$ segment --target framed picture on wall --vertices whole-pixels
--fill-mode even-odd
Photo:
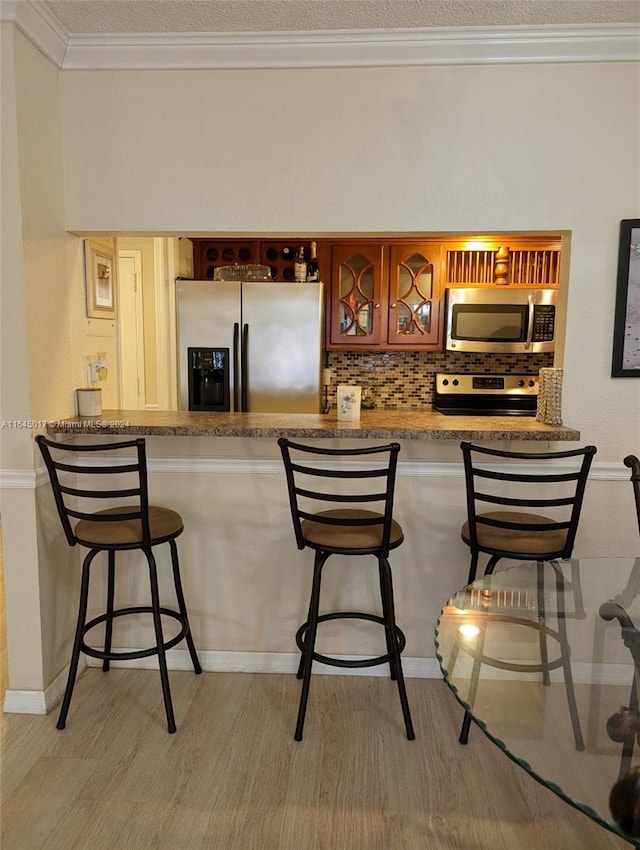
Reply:
[[[612,377],[640,377],[640,219],[621,220],[615,314],[612,371]]]
[[[85,264],[87,317],[93,318],[116,319],[116,293],[114,275],[114,265],[115,257],[114,253],[100,243],[87,239],[84,244],[85,250]]]

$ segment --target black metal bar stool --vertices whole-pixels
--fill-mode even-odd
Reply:
[[[301,741],[310,686],[313,660],[343,668],[363,668],[389,663],[391,679],[396,681],[408,740],[415,739],[406,692],[400,656],[407,640],[396,624],[389,552],[403,543],[403,529],[393,518],[393,504],[397,461],[400,445],[396,443],[370,448],[348,449],[331,449],[301,445],[282,438],[278,440],[284,463],[295,535],[298,549],[310,548],[315,550],[313,581],[307,619],[295,635],[301,657],[297,675],[303,682],[294,739]],[[322,573],[324,565],[332,554],[360,556],[372,555],[377,559],[382,610],[382,615],[356,611],[319,613]],[[315,648],[318,625],[327,620],[356,619],[374,622],[384,626],[387,653],[376,657],[352,660],[334,658],[317,652]],[[318,511],[311,509],[319,503],[349,505]],[[367,510],[373,503],[378,503],[380,511]],[[339,464],[343,459],[352,462],[346,467]],[[330,466],[325,462],[330,459],[335,462]]]
[[[490,555],[484,574],[491,575],[502,558],[537,562],[539,591],[538,596],[538,631],[541,661],[530,666],[493,664],[508,669],[542,673],[544,683],[549,684],[549,669],[562,666],[577,749],[584,748],[575,701],[566,631],[566,612],[564,608],[564,592],[567,582],[555,561],[570,558],[574,545],[589,469],[597,448],[593,446],[556,452],[530,453],[497,450],[461,442],[466,484],[467,520],[461,528],[461,538],[472,550],[468,583],[474,582],[480,553]],[[558,630],[553,632],[546,624],[543,569],[544,562],[550,563],[555,575]],[[547,636],[557,639],[560,645],[560,657],[550,662],[547,653]],[[460,743],[467,744],[471,720],[470,712],[465,712],[460,737]],[[475,681],[477,685],[480,663],[492,665],[480,648],[474,660]],[[575,581],[576,616],[580,616],[582,601],[580,584]],[[544,471],[530,471],[531,463],[544,466]],[[523,509],[544,509],[546,514],[532,513]],[[534,493],[533,488],[542,484],[542,492]],[[493,509],[479,511],[481,504]],[[474,697],[475,687],[472,683],[470,698]],[[550,508],[554,515],[546,515]]]
[[[183,531],[183,521],[179,514],[167,508],[149,505],[148,494],[145,440],[141,438],[122,442],[82,445],[53,442],[40,435],[35,438],[47,467],[57,508],[66,538],[70,546],[78,544],[89,550],[83,561],[78,617],[67,684],[57,725],[58,730],[65,727],[81,652],[103,660],[102,670],[108,672],[111,660],[133,660],[157,654],[168,729],[172,734],[176,729],[165,653],[185,638],[196,674],[202,673],[191,633],[181,581],[176,539]],[[141,549],[147,559],[152,605],[115,608],[116,552]],[[116,618],[148,612],[152,615],[156,642],[149,648],[125,652],[112,650],[113,623]],[[106,612],[88,621],[87,613],[91,566],[96,555],[103,551],[108,553]],[[169,542],[178,611],[162,606],[160,602],[156,563],[152,550],[156,546]],[[85,642],[86,633],[104,622],[104,644],[102,649],[96,649]],[[85,500],[115,500],[120,504],[97,511],[80,509]],[[86,453],[116,454],[113,464],[83,463]],[[180,627],[176,635],[168,639],[163,634],[162,616],[176,620]],[[86,486],[79,484],[82,475],[92,478]],[[121,501],[124,497],[129,501],[124,506]]]

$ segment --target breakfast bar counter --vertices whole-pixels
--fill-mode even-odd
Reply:
[[[64,442],[97,445],[144,436],[151,503],[178,511],[185,524],[179,543],[182,579],[193,635],[204,671],[296,672],[299,658],[294,634],[306,615],[311,574],[293,539],[289,498],[278,438],[286,437],[305,443],[401,443],[393,511],[404,532],[404,545],[393,553],[394,593],[397,616],[406,638],[405,677],[441,676],[433,645],[433,634],[441,604],[463,585],[469,569],[468,548],[459,535],[466,516],[466,495],[460,441],[467,440],[535,453],[576,447],[582,435],[573,427],[542,424],[532,416],[446,415],[430,409],[362,410],[358,422],[339,421],[335,410],[327,414],[202,412],[110,409],[95,417],[72,417],[46,423],[46,432]],[[49,632],[44,662],[46,692],[29,697],[38,709],[51,707],[60,696],[71,651],[80,572],[80,553],[69,549],[59,524],[49,484],[40,473],[37,478],[40,599],[46,601]],[[359,559],[356,564],[336,555],[324,579],[323,591],[347,610],[378,610],[379,578],[375,560]],[[153,644],[151,623],[120,624],[118,646],[128,651]],[[323,652],[331,657],[352,653],[351,631],[328,626],[322,631]],[[148,571],[134,568],[126,571],[127,597],[131,605],[148,605]],[[377,631],[359,624],[361,655],[375,657],[385,651]],[[158,553],[161,599],[173,600],[168,553]],[[167,653],[170,669],[191,669],[187,650],[175,647]],[[23,711],[28,687],[11,689],[4,710]],[[90,592],[90,610],[103,611],[102,584]],[[97,450],[96,465],[107,463]]]
[[[213,413],[174,411],[107,410],[99,417],[76,417],[48,423],[47,430],[50,434],[152,436],[275,438],[282,436],[295,439],[326,438],[352,438],[394,440],[421,440],[578,441],[581,433],[574,428],[562,425],[547,425],[529,416],[451,416],[428,410],[364,410],[358,422],[338,421],[335,411],[327,414],[271,413]]]

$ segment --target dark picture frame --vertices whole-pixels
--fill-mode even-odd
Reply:
[[[618,265],[613,344],[612,377],[640,377],[640,219],[621,220],[620,231]]]

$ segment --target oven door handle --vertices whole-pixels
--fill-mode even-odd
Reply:
[[[525,340],[524,346],[525,350],[531,349],[533,338],[534,312],[533,296],[527,296],[528,308],[528,321],[526,341]]]

